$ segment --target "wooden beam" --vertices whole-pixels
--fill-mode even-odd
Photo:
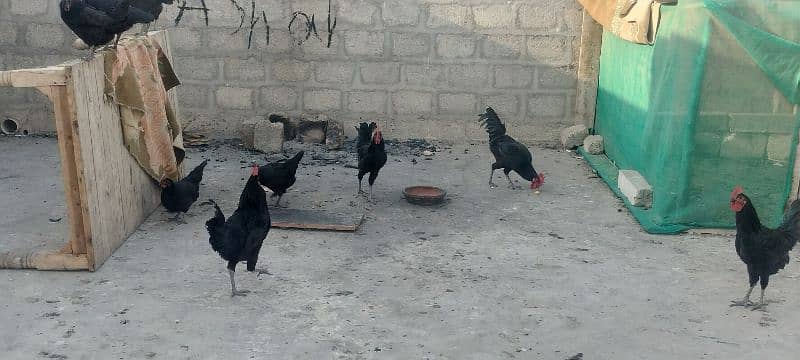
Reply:
[[[79,255],[63,254],[56,252],[46,252],[18,253],[8,252],[0,254],[0,268],[5,269],[26,269],[47,270],[64,271],[89,270],[88,258],[84,255]]]
[[[54,105],[56,126],[60,156],[67,214],[70,225],[69,240],[73,255],[86,254],[86,238],[84,231],[81,193],[78,182],[78,171],[76,161],[76,155],[72,122],[74,112],[66,86],[51,86],[49,93]]]
[[[65,68],[60,66],[52,66],[48,67],[35,69],[25,69],[5,71],[0,71],[0,87],[13,87],[24,88],[48,86],[61,85],[65,85],[67,81],[67,72]]]

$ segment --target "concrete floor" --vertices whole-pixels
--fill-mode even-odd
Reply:
[[[431,160],[394,153],[376,185],[376,204],[369,206],[367,220],[357,234],[345,233],[271,230],[259,258],[275,275],[271,276],[239,272],[239,287],[254,291],[249,296],[231,298],[223,261],[210,249],[203,223],[212,214],[209,208],[193,208],[182,226],[169,222],[160,209],[95,273],[0,271],[0,320],[0,351],[3,359],[63,358],[80,359],[566,359],[583,352],[583,359],[794,359],[800,348],[800,264],[795,260],[769,284],[767,311],[728,307],[729,301],[744,295],[746,272],[734,252],[731,237],[696,236],[656,236],[645,234],[583,162],[569,153],[535,149],[535,165],[547,174],[547,183],[538,196],[527,190],[510,190],[499,172],[494,180],[501,187],[489,190],[486,184],[491,155],[485,145],[465,145],[442,149]],[[322,165],[307,156],[296,187],[284,197],[293,208],[362,207],[362,200],[354,197],[356,171],[338,164]],[[204,150],[190,149],[187,162],[192,167],[204,157],[211,159],[202,188],[203,196],[217,199],[227,214],[232,211],[248,170],[241,167],[258,156],[226,146]],[[35,184],[31,180],[58,169],[39,166],[27,159],[53,159],[54,139],[0,138],[3,160],[0,176],[21,176],[58,199],[59,177]],[[401,187],[420,183],[440,184],[449,190],[449,203],[437,208],[414,207],[401,199]],[[50,226],[47,217],[58,209],[41,210],[40,226],[14,218],[19,208],[2,207],[2,232],[13,233]],[[11,160],[4,152],[21,150],[21,155]],[[28,144],[41,142],[38,156]],[[26,170],[16,169],[5,162],[12,161]]]

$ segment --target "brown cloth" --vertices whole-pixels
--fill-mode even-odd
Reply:
[[[578,0],[581,4],[592,17],[607,30],[623,39],[640,44],[653,44],[655,39],[660,18],[660,8],[662,4],[675,4],[679,0]]]
[[[161,46],[151,38],[138,37],[122,41],[116,50],[105,57],[105,93],[119,105],[125,146],[143,169],[158,182],[166,178],[176,181],[181,177],[179,166],[185,155],[183,144],[181,125],[167,95],[167,91],[180,84]]]

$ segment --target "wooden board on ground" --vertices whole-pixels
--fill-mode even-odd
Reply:
[[[361,210],[351,209],[347,211],[341,211],[309,210],[299,209],[273,208],[269,209],[272,222],[272,227],[288,229],[318,230],[341,231],[355,232],[362,222],[364,218],[364,214]]]

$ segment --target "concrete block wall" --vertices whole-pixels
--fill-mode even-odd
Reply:
[[[314,37],[302,43],[287,27],[293,10],[315,15],[321,38],[325,38],[328,0],[256,0],[256,9],[265,11],[271,28],[269,45],[262,24],[257,25],[251,49],[247,49],[247,33],[232,34],[242,18],[229,0],[205,0],[210,10],[208,27],[199,12],[186,13],[178,29],[171,24],[178,10],[170,6],[156,26],[170,29],[176,69],[183,83],[179,91],[185,127],[219,138],[238,136],[242,123],[275,112],[322,112],[349,125],[362,119],[382,122],[387,137],[440,139],[458,141],[487,138],[478,125],[476,116],[485,105],[492,105],[506,121],[513,136],[529,142],[554,142],[560,129],[575,123],[576,67],[581,23],[581,9],[575,0],[520,1],[516,0],[333,0],[334,12],[338,19],[330,49]],[[75,36],[60,22],[57,0],[0,0],[0,68],[7,69],[54,64],[83,54],[68,47]],[[0,90],[0,117],[7,113],[20,118],[39,111],[46,118],[46,101],[36,93]],[[249,1],[238,0],[249,11]]]

